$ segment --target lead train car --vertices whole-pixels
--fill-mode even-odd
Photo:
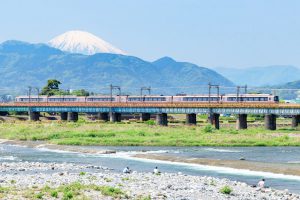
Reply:
[[[271,102],[275,103],[279,101],[278,97],[270,94],[242,94],[238,96],[238,98],[236,94],[228,94],[224,95],[211,95],[209,100],[209,95],[198,95],[164,96],[153,96],[155,95],[147,96],[113,96],[111,100],[111,96],[91,96],[83,97],[67,95],[55,96],[19,96],[15,98],[15,102],[47,102],[51,103],[60,102],[120,102],[146,102],[150,103],[169,102],[197,102],[201,103],[210,102],[232,102],[230,103],[239,102]]]

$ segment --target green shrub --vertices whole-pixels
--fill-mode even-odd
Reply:
[[[226,194],[231,194],[232,193],[232,189],[228,186],[225,186],[221,188],[220,191],[221,193]]]
[[[203,131],[206,133],[212,133],[213,131],[213,127],[210,125],[208,125],[204,127]]]
[[[150,125],[155,125],[156,124],[154,120],[149,120],[145,122],[145,124]]]
[[[44,194],[40,192],[41,193],[38,193],[34,196],[38,199],[42,199]]]
[[[50,195],[52,196],[50,197],[58,198],[58,192],[56,191],[52,191]]]
[[[31,140],[33,141],[37,141],[38,140],[36,136],[33,136]]]
[[[69,200],[73,198],[73,194],[72,191],[65,191],[63,195],[63,198],[61,199],[65,200]]]
[[[116,198],[121,196],[122,194],[123,196],[123,192],[118,188],[113,187],[109,186],[100,186],[100,188],[99,188],[102,194],[106,196],[110,196]]]
[[[137,133],[139,134],[137,135],[141,136],[145,136],[146,135],[145,132],[141,132],[143,131]]]
[[[9,188],[4,187],[0,186],[0,193],[5,193],[9,191]]]
[[[80,172],[79,175],[82,176],[86,175],[86,172]]]

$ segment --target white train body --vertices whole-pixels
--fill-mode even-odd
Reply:
[[[112,96],[112,100],[110,96],[86,96],[88,97],[66,95],[56,96],[35,96],[37,95],[31,96],[20,96],[16,97],[15,102],[46,102],[50,103],[61,102],[111,102],[145,102],[149,103],[170,102],[178,103],[181,102],[197,102],[201,103],[210,102],[233,102],[231,103],[238,102],[255,102],[257,103],[262,102],[266,102],[275,103],[279,101],[278,97],[270,94],[242,94],[238,96],[238,98],[236,94],[228,94],[224,95],[211,95],[209,100],[209,95],[191,95],[169,96],[160,96],[150,95],[141,97],[141,96]]]

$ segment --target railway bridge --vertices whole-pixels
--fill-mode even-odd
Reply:
[[[30,120],[35,121],[39,120],[40,112],[51,112],[60,113],[61,117],[61,120],[76,121],[78,120],[78,113],[98,113],[99,118],[105,121],[117,122],[121,120],[121,115],[125,113],[140,113],[142,122],[150,119],[150,115],[156,114],[156,123],[159,125],[168,126],[168,114],[186,114],[186,124],[196,125],[197,121],[197,114],[208,114],[210,123],[219,129],[219,118],[220,114],[233,114],[237,115],[237,120],[236,125],[237,129],[247,129],[247,114],[255,114],[264,115],[265,123],[265,128],[269,130],[276,130],[276,116],[291,116],[292,120],[292,126],[295,127],[300,123],[300,104],[272,103],[248,103],[244,102],[228,103],[218,103],[214,102],[210,103],[186,102],[174,103],[157,103],[135,102],[99,102],[95,103],[85,102],[78,102],[70,103],[64,102],[54,103],[30,102],[22,103],[16,102],[14,103],[4,103],[0,104],[0,112],[9,112],[13,111],[22,112],[28,112]]]

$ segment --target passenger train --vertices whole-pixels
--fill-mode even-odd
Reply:
[[[130,96],[126,95],[116,96],[112,96],[112,98],[109,96],[88,96],[84,97],[80,96],[73,96],[69,95],[61,96],[20,96],[16,97],[15,102],[75,102],[133,102],[147,102],[151,103],[166,102],[197,102],[201,103],[210,102],[233,102],[231,103],[238,102],[261,102],[274,103],[279,102],[279,97],[271,94],[241,94],[237,96],[237,94],[212,95],[196,95],[184,95],[180,95],[172,96],[162,96],[164,95],[158,96],[154,95],[144,96]]]

